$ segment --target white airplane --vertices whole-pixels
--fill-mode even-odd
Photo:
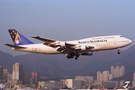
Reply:
[[[128,90],[128,86],[130,82],[131,81],[126,81],[125,84],[120,87],[116,89],[116,88],[113,90]]]
[[[31,52],[45,54],[66,54],[66,56],[68,59],[76,57],[75,58],[76,60],[81,55],[91,56],[94,51],[100,51],[107,50],[118,49],[118,54],[120,54],[120,48],[127,46],[132,43],[132,41],[120,35],[105,36],[95,37],[87,38],[78,40],[70,41],[59,41],[45,38],[37,36],[33,36],[31,37],[42,41],[44,42],[40,44],[35,44],[26,38],[21,34],[14,29],[10,29],[8,30],[14,43],[14,45],[10,44],[4,44],[10,47],[12,47],[13,50],[20,51]]]

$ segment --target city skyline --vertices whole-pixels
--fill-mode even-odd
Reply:
[[[39,81],[39,75],[41,75],[37,72],[33,72],[29,73],[30,72],[25,72],[23,71],[23,80],[19,79],[21,78],[21,75],[19,75],[21,71],[22,70],[23,70],[23,65],[20,64],[20,63],[17,63],[13,64],[13,73],[12,71],[13,78],[11,79],[7,79],[7,86],[5,87],[10,88],[10,86],[13,86],[19,88],[23,88],[21,87],[25,88],[26,86],[24,85],[33,85],[31,86],[32,88],[34,83],[34,88],[37,88],[38,86],[47,87],[49,88],[57,86],[62,87],[65,85],[70,88],[75,88],[79,89],[83,88],[87,88],[88,86],[86,87],[87,84],[85,83],[90,83],[94,86],[96,86],[98,85],[97,89],[98,88],[102,88],[103,86],[106,87],[111,88],[116,86],[117,85],[121,86],[122,85],[123,85],[125,81],[124,80],[116,81],[111,81],[110,77],[111,79],[113,76],[114,75],[110,73],[112,69],[112,67],[115,67],[116,71],[118,70],[116,69],[120,70],[122,69],[119,69],[122,68],[126,69],[125,68],[122,64],[122,66],[117,66],[118,64],[114,65],[116,66],[111,66],[111,67],[110,71],[103,71],[102,74],[99,70],[97,73],[97,77],[98,76],[98,72],[100,75],[99,75],[101,79],[99,80],[101,81],[98,81],[98,77],[96,82],[93,77],[94,76],[77,76],[73,79],[62,79],[59,81],[52,80],[46,81]],[[132,88],[134,88],[134,86],[135,72],[133,75]],[[3,69],[3,75],[9,72],[6,71],[8,71],[7,69]],[[122,71],[126,72],[125,71],[125,70],[122,70]],[[121,75],[119,72],[118,75]],[[1,68],[3,67],[1,66],[0,66]],[[4,80],[2,81],[5,82]],[[120,67],[120,68],[117,68],[119,67]],[[4,76],[2,77],[4,78]]]

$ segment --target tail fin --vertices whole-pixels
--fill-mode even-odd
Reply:
[[[10,29],[8,30],[10,35],[12,39],[14,44],[16,45],[20,45],[33,44],[33,42],[32,42],[25,37],[14,29]]]
[[[126,81],[125,84],[120,87],[120,88],[127,89],[128,89],[128,84],[129,86],[130,81]]]
[[[5,83],[3,86],[2,84],[2,88],[0,90],[7,90],[5,89],[6,87]]]

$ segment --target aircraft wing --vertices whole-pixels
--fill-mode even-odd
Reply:
[[[37,36],[33,36],[31,37],[39,40],[40,40],[44,42],[49,42],[47,43],[51,42],[49,43],[54,42],[57,40],[53,40],[44,38]]]
[[[6,45],[13,48],[19,49],[20,47],[20,49],[24,48],[28,48],[26,47],[18,46],[10,44],[4,44]]]
[[[54,48],[58,47],[56,44],[56,40],[55,40],[44,38],[37,36],[33,36],[31,37],[42,41],[46,43],[43,44]]]
[[[43,38],[38,36],[33,36],[31,37],[42,41],[46,43],[43,44],[54,48],[55,48],[64,44],[66,47],[76,46],[75,45],[75,44],[63,42],[58,41],[50,39]]]

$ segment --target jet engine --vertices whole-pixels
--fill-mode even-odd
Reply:
[[[69,53],[69,55],[68,53],[66,57],[69,58],[67,59],[74,58],[74,53]]]
[[[85,50],[86,50],[86,46],[84,45],[80,47],[82,51]]]
[[[80,55],[87,56],[92,56],[93,53],[91,52],[87,52],[89,53],[83,53]]]
[[[65,47],[66,46],[66,42],[61,42],[60,45],[61,47]]]

